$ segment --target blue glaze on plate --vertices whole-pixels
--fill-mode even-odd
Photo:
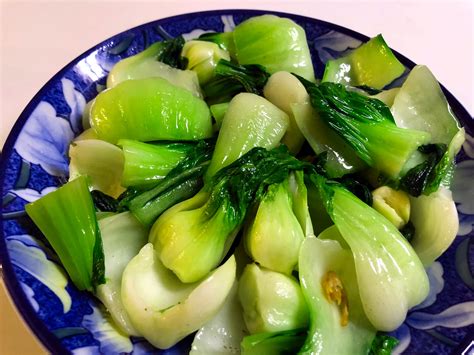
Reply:
[[[176,16],[145,24],[119,34],[99,44],[71,62],[50,80],[29,103],[12,129],[4,148],[0,169],[0,181],[2,188],[2,211],[0,253],[5,282],[17,307],[35,333],[52,353],[112,353],[120,352],[176,354],[187,352],[192,338],[188,337],[170,350],[158,351],[141,338],[129,339],[119,334],[112,328],[102,307],[90,294],[78,291],[65,277],[63,268],[59,265],[46,240],[24,213],[24,205],[52,190],[67,179],[67,151],[69,143],[82,129],[81,116],[85,103],[93,98],[104,87],[106,76],[115,63],[146,48],[153,42],[182,34],[187,39],[194,38],[207,31],[231,31],[235,25],[250,17],[270,13],[291,18],[301,25],[306,32],[317,76],[321,78],[325,61],[344,55],[349,50],[368,40],[366,36],[333,24],[301,16],[264,11],[242,10],[221,10]],[[448,354],[458,347],[467,335],[474,332],[474,197],[472,179],[474,175],[474,121],[457,100],[443,88],[451,107],[466,129],[468,139],[458,157],[458,171],[453,186],[453,195],[457,205],[461,224],[458,237],[446,253],[429,268],[431,290],[427,300],[410,311],[405,323],[394,333],[401,341],[395,353],[416,354],[422,353]],[[408,69],[414,66],[412,62],[396,52],[397,56]]]

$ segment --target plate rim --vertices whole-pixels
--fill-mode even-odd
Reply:
[[[370,37],[354,30],[331,22],[293,13],[270,10],[252,9],[218,9],[214,10],[200,11],[179,14],[150,21],[121,31],[94,45],[80,54],[65,65],[49,79],[37,92],[20,113],[9,133],[0,154],[0,190],[3,196],[5,172],[8,161],[13,152],[15,143],[25,123],[53,83],[63,76],[63,75],[80,61],[98,49],[107,45],[116,37],[128,32],[134,32],[144,27],[148,27],[155,24],[163,25],[190,17],[201,16],[236,15],[248,15],[257,16],[265,14],[270,14],[282,17],[286,17],[297,21],[313,23],[324,26],[350,36],[363,42],[367,41]],[[8,296],[31,333],[39,340],[43,348],[55,354],[60,354],[69,352],[62,345],[61,341],[49,330],[39,317],[23,291],[14,271],[6,246],[6,242],[2,223],[0,223],[1,238],[0,239],[0,262],[1,274]],[[462,122],[469,131],[474,129],[474,119],[458,99],[443,85],[439,83],[453,111],[459,116],[463,118]],[[397,51],[392,49],[396,57],[408,68],[411,69],[417,64]],[[470,117],[470,121],[465,120]],[[0,222],[4,222],[1,217]]]

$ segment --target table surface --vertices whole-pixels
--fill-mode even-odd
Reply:
[[[254,1],[244,0],[211,1],[207,0],[192,2],[164,0],[160,1],[74,1],[24,1],[0,0],[0,16],[1,32],[0,51],[1,113],[0,148],[4,143],[10,130],[22,110],[44,83],[66,64],[86,50],[102,40],[131,27],[157,19],[182,13],[227,8],[248,8],[281,11],[299,14],[339,24],[372,37],[381,32],[390,46],[415,62],[428,65],[437,78],[453,93],[472,115],[474,106],[473,33],[473,4],[472,0],[434,1],[427,0],[371,1],[320,1],[316,0],[292,1],[260,0],[257,6]],[[46,353],[12,307],[4,288],[0,286],[0,353],[5,355]]]

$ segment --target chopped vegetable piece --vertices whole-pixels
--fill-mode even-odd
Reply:
[[[164,63],[165,62],[159,60],[165,55],[165,48],[170,42],[165,41],[161,42],[156,42],[142,52],[119,61],[114,66],[107,77],[107,88],[112,88],[127,80],[142,79],[153,77],[159,77],[167,80],[172,84],[187,90],[197,97],[203,97],[200,88],[198,78],[195,72],[188,70],[181,70]]]
[[[168,173],[164,179],[148,189],[143,190],[134,188],[128,189],[120,202],[120,206],[128,208],[143,225],[147,226],[151,226],[160,215],[166,210],[175,204],[193,196],[200,190],[203,184],[202,177],[209,164],[214,145],[212,142],[200,141],[193,150],[189,151],[188,155],[177,164],[175,168]]]
[[[122,274],[125,268],[131,259],[137,255],[141,248],[146,244],[148,236],[148,230],[141,225],[129,212],[125,212],[104,218],[99,221],[99,226],[102,238],[105,261],[105,284],[99,285],[96,291],[96,295],[106,307],[115,322],[124,333],[129,335],[140,336],[139,332],[135,330],[124,308],[121,297],[121,292]]]
[[[161,42],[161,48],[160,52],[157,57],[157,61],[158,60],[174,68],[182,69],[186,68],[187,61],[181,55],[182,49],[185,43],[183,36],[178,36],[178,37],[166,40]]]
[[[161,215],[152,227],[149,240],[153,243],[164,265],[174,271],[182,282],[193,282],[201,279],[214,268],[218,265],[229,249],[236,234],[244,221],[247,212],[254,199],[259,197],[268,185],[283,181],[288,175],[290,171],[310,168],[309,164],[298,160],[290,155],[284,146],[268,151],[263,148],[255,148],[228,166],[222,169],[210,180],[205,185],[202,191],[192,198],[174,206]]]
[[[414,151],[420,146],[427,143],[430,139],[430,134],[426,132],[400,128],[395,125],[389,108],[379,100],[369,98],[354,92],[346,90],[342,85],[326,82],[318,86],[303,80],[311,99],[311,103],[322,119],[334,130],[351,146],[361,159],[365,161],[368,165],[380,171],[392,179],[398,178],[401,170]]]
[[[70,159],[69,170],[69,180],[72,180],[81,175],[87,175],[89,179],[92,188],[100,191],[112,197],[117,198],[125,189],[121,183],[124,166],[124,156],[121,149],[106,141],[95,139],[86,139],[72,142],[69,148],[69,155]]]
[[[118,200],[117,200],[110,196],[98,190],[92,190],[91,193],[94,205],[98,212],[115,212],[118,210],[119,206]]]
[[[182,284],[172,272],[164,267],[154,250],[153,245],[149,243],[142,248],[138,255],[131,260],[123,272],[121,294],[123,304],[134,327],[153,345],[161,349],[166,349],[172,346],[188,335],[197,330],[216,315],[224,303],[235,281],[236,264],[233,256],[199,283],[191,284]]]
[[[450,246],[457,234],[459,227],[459,219],[455,203],[453,200],[451,191],[442,186],[439,190],[427,196],[411,197],[410,200],[412,208],[411,220],[415,229],[415,233],[411,243],[423,264],[428,266],[441,255]]]
[[[235,95],[241,92],[246,92],[261,95],[264,87],[270,75],[265,69],[265,68],[259,65],[239,65],[223,59],[220,59],[214,71],[214,78],[202,87],[207,100],[215,103],[228,101]]]
[[[309,97],[304,86],[301,83],[295,76],[287,72],[281,71],[272,74],[264,88],[264,97],[282,110],[289,116],[289,126],[281,142],[286,145],[293,154],[297,154],[300,150],[305,140],[305,139],[298,126],[292,110],[292,104],[295,104],[309,102]]]
[[[394,348],[398,345],[399,341],[399,340],[393,337],[379,333],[378,332],[372,344],[368,355],[391,355]]]
[[[394,102],[395,98],[400,90],[400,88],[396,87],[398,88],[393,88],[386,90],[384,90],[376,94],[371,96],[372,98],[377,99],[381,101],[386,105],[391,108]]]
[[[127,187],[130,186],[141,186],[153,184],[162,179],[183,159],[194,146],[193,144],[181,143],[174,143],[152,144],[145,143],[133,140],[121,139],[117,144],[122,147],[125,161],[122,179],[122,185]]]
[[[214,128],[216,131],[220,130],[222,123],[222,122],[227,111],[229,106],[229,102],[224,102],[226,103],[215,104],[210,106],[210,109],[212,116],[215,120],[215,124]]]
[[[390,221],[399,230],[408,223],[410,216],[410,202],[408,194],[400,190],[395,190],[387,186],[382,186],[372,192],[373,200],[372,207]]]
[[[79,176],[56,190],[25,206],[26,212],[41,231],[54,249],[74,284],[78,289],[91,291],[105,282],[104,273],[105,275],[104,256],[100,232],[97,223],[95,211],[86,176]]]
[[[276,147],[279,143],[285,132],[288,126],[288,116],[282,111],[265,99],[254,94],[242,93],[234,97],[231,101],[224,117],[216,144],[216,147],[208,170],[206,173],[206,178],[212,177],[217,171],[230,164],[255,147],[261,147],[269,149]]]
[[[301,248],[299,259],[299,272],[303,293],[309,308],[310,320],[310,328],[305,342],[299,354],[366,354],[375,335],[375,330],[365,315],[360,298],[355,271],[355,266],[350,250],[343,249],[337,240],[324,240],[310,236],[305,239]],[[338,290],[331,290],[331,285],[338,284]],[[328,299],[327,290],[331,294]],[[340,297],[340,302],[336,301]]]
[[[214,355],[235,354],[239,353],[241,341],[248,333],[243,319],[242,310],[238,297],[238,284],[236,280],[224,304],[216,316],[199,329],[194,338],[191,348],[190,355]],[[236,256],[237,266],[239,262]]]
[[[397,126],[426,132],[430,133],[431,137],[429,143],[437,144],[438,143],[449,145],[453,138],[460,130],[460,126],[449,105],[440,87],[438,82],[429,69],[425,66],[418,65],[413,68],[406,79],[395,98],[391,110],[392,114]]]
[[[291,20],[286,18],[282,18],[272,15],[263,15],[261,16],[253,17],[239,24],[234,30],[234,40],[237,60],[241,64],[259,64],[265,66],[270,73],[274,73],[278,71],[286,71],[298,74],[310,81],[314,81],[314,72],[310,53],[304,29]]]
[[[364,85],[378,89],[382,88],[404,73],[405,69],[404,65],[397,59],[380,34],[357,48],[348,55],[344,57],[327,61],[323,78],[323,82],[331,82],[354,86]]]
[[[212,124],[209,110],[205,102],[195,97],[188,91],[170,84],[167,80],[155,77],[151,78],[124,81],[113,88],[101,92],[96,98],[91,108],[91,124],[100,139],[113,143],[125,138],[143,141],[166,140],[196,140],[212,137]]]
[[[197,73],[201,85],[205,84],[214,77],[216,68],[220,59],[231,60],[228,52],[222,49],[215,43],[196,40],[193,40],[186,43],[183,48],[182,55],[188,59],[187,68]]]
[[[274,271],[280,272],[286,274],[291,274],[298,262],[298,258],[300,246],[305,236],[304,232],[293,210],[293,197],[290,189],[289,177],[280,183],[270,185],[258,204],[256,215],[247,225],[248,226],[244,234],[245,247],[250,257],[260,265]]]
[[[361,301],[367,317],[377,330],[390,331],[395,329],[402,324],[409,309],[423,301],[427,295],[429,290],[428,277],[420,260],[413,249],[392,223],[341,186],[330,182],[325,182],[323,178],[313,175],[327,202],[327,208],[330,215],[340,233],[350,247],[354,258]]]
[[[300,130],[315,153],[320,154],[326,151],[326,158],[324,164],[324,168],[328,177],[335,178],[351,173],[359,171],[368,167],[357,155],[350,145],[327,125],[308,101],[307,103],[293,104],[292,109],[293,115]]]
[[[243,310],[243,316],[248,329],[251,334],[266,332],[272,332],[304,328],[308,325],[309,313],[300,286],[294,277],[260,267],[256,264],[250,264],[246,266],[239,282],[239,297]]]
[[[200,35],[198,39],[202,41],[206,41],[215,43],[222,49],[229,52],[231,57],[235,59],[235,46],[233,38],[233,32],[224,32],[220,33],[216,32],[211,32],[209,33],[205,33]]]

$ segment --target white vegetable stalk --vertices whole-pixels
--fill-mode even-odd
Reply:
[[[229,258],[225,263],[210,274],[203,281],[191,284],[184,284],[169,270],[164,267],[153,249],[153,245],[149,243],[143,247],[139,254],[130,261],[123,274],[121,294],[123,303],[133,325],[151,344],[161,349],[169,348],[188,335],[200,328],[217,314],[224,303],[231,289],[235,279],[236,265],[234,257]]]
[[[296,104],[309,102],[309,97],[306,90],[301,82],[293,75],[288,72],[280,71],[271,75],[264,88],[264,97],[276,106],[285,112],[289,117],[289,126],[282,140],[282,143],[286,144],[292,153],[297,154],[301,148],[305,140],[305,138],[298,127],[291,106],[292,104]]]
[[[412,212],[411,221],[415,228],[415,234],[411,243],[423,264],[428,266],[435,260],[444,253],[451,244],[456,236],[459,228],[459,221],[456,206],[453,200],[451,191],[445,187],[441,186],[439,190],[427,196],[423,195],[416,197],[410,197],[412,208]]]
[[[115,198],[117,198],[125,189],[121,184],[124,165],[124,158],[122,150],[116,146],[103,140],[95,139],[77,140],[71,144],[69,151],[70,163],[69,168],[70,180],[82,175],[88,175],[90,179],[90,183],[91,187]]]

